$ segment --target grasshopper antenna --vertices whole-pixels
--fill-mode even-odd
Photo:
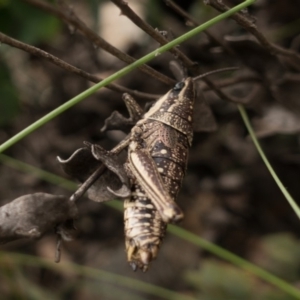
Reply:
[[[234,71],[239,69],[239,67],[226,67],[228,68],[223,68],[211,71],[200,75],[193,78],[193,81],[196,81],[207,76],[218,73],[223,72],[230,71]]]

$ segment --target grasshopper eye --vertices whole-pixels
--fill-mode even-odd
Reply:
[[[183,82],[180,82],[176,83],[173,89],[175,91],[181,91],[185,85],[185,83]]]

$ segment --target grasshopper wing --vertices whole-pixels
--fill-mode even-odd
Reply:
[[[130,170],[136,178],[138,182],[144,190],[160,214],[163,221],[167,223],[172,222],[177,222],[183,218],[183,214],[181,210],[174,201],[168,193],[165,188],[164,184],[160,175],[157,169],[157,167],[148,150],[143,148],[142,149],[138,147],[137,143],[133,142],[130,147],[129,152],[129,165]]]

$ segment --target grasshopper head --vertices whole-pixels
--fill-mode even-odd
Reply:
[[[174,87],[163,96],[159,99],[156,102],[144,116],[144,118],[150,118],[150,119],[158,113],[164,113],[164,112],[177,115],[181,117],[191,123],[192,123],[193,110],[194,106],[195,92],[194,82],[192,78],[189,77],[184,80],[180,82],[176,83]]]

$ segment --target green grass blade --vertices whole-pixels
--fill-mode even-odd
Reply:
[[[267,158],[262,149],[251,125],[249,119],[245,110],[243,106],[238,104],[238,108],[246,127],[257,150],[266,166],[274,180],[283,194],[294,211],[298,217],[299,219],[300,217],[300,208],[286,189],[280,180],[270,163]]]
[[[287,282],[279,278],[267,271],[259,267],[236,255],[196,235],[186,230],[174,225],[168,225],[168,231],[177,236],[189,242],[202,248],[218,257],[223,259],[253,274],[267,282],[275,286],[279,289],[296,298],[296,299],[300,299],[300,290],[293,286]]]
[[[202,248],[211,253],[241,268],[250,272],[256,276],[273,285],[279,289],[296,298],[296,299],[300,299],[300,291],[285,281],[255,265],[228,251],[186,230],[174,225],[168,225],[168,231],[182,239]],[[18,170],[23,171],[35,169],[34,175],[39,174],[38,169],[28,165],[24,163],[18,163],[18,161],[0,153],[0,160],[5,164]],[[123,208],[122,202],[118,201],[112,201],[104,203],[122,212]],[[70,189],[71,185],[67,185],[63,187]],[[47,180],[48,176],[42,178]],[[39,173],[44,174],[45,170]],[[60,177],[55,175],[56,179]],[[62,181],[66,179],[61,178]],[[26,168],[27,165],[30,168]]]
[[[223,13],[203,24],[195,28],[154,51],[145,56],[133,63],[110,76],[105,79],[99,83],[84,91],[38,120],[30,125],[26,128],[5,142],[0,146],[0,153],[4,151],[28,135],[47,123],[54,118],[92,94],[94,93],[99,89],[105,86],[115,80],[124,76],[132,71],[138,67],[148,62],[154,58],[158,55],[165,52],[205,30],[211,26],[217,23],[244,8],[252,4],[256,0],[247,0],[242,3]]]
[[[72,181],[65,179],[64,178],[49,172],[42,170],[38,168],[25,163],[8,156],[0,153],[0,162],[10,167],[26,173],[30,174],[46,181],[55,185],[65,188],[65,189],[73,192],[74,191],[78,188],[78,184]],[[122,202],[117,200],[112,200],[114,201],[106,202],[105,204],[113,208],[118,210],[123,211],[123,206]]]
[[[130,289],[146,293],[153,296],[160,297],[160,299],[173,300],[196,300],[196,298],[186,295],[181,294],[152,284],[143,282],[139,280],[116,274],[106,271],[78,265],[74,263],[66,262],[62,262],[57,264],[49,260],[44,259],[35,257],[34,256],[17,253],[9,253],[2,251],[0,254],[0,261],[5,262],[13,260],[13,261],[23,265],[33,266],[40,267],[44,267],[58,272],[76,274],[101,281],[112,283],[124,287],[130,288]]]
[[[68,190],[72,191],[76,190],[77,186],[77,184],[71,181],[54,174],[35,167],[15,159],[9,156],[0,153],[0,162],[10,167],[26,173],[30,174],[46,181],[53,184],[64,188]]]

